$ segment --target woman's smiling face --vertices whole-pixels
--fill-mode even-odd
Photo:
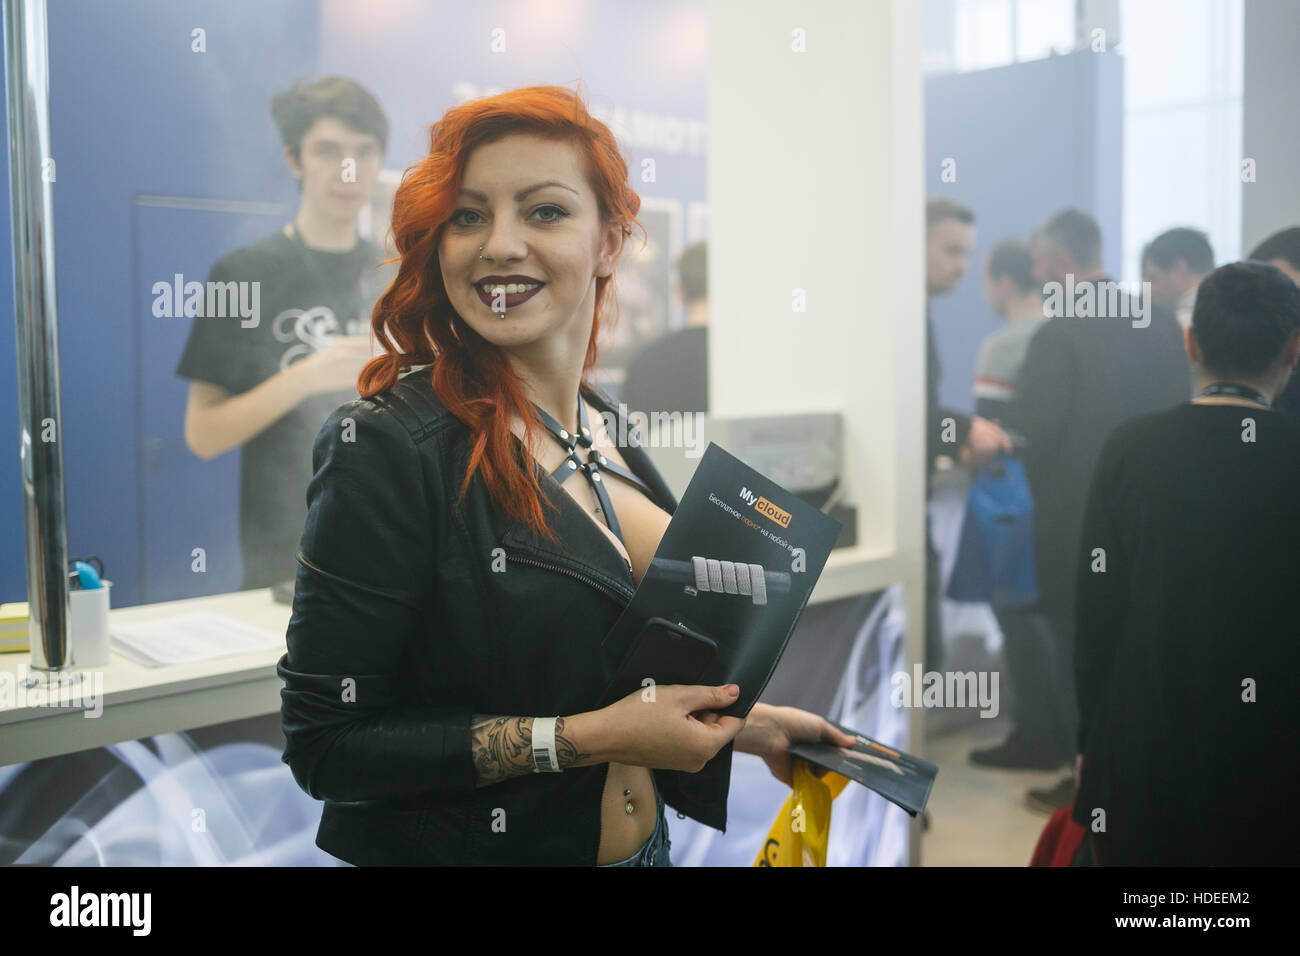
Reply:
[[[490,343],[506,349],[556,345],[585,354],[595,305],[596,278],[612,275],[622,237],[618,225],[601,223],[598,201],[588,183],[579,151],[569,143],[527,134],[514,134],[473,149],[466,166],[456,210],[443,229],[438,252],[441,274],[451,304],[458,316]]]

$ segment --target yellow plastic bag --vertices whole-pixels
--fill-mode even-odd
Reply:
[[[832,802],[849,782],[849,778],[832,771],[825,771],[821,777],[816,776],[811,765],[806,761],[796,758],[793,762],[793,789],[775,820],[766,840],[753,865],[758,867],[781,866],[825,866],[826,860]]]

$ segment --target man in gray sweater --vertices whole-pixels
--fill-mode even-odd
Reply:
[[[1011,770],[1055,770],[1074,755],[1055,729],[1053,653],[1046,623],[1035,607],[991,606],[1003,635],[1003,650],[1013,694],[1012,729],[1007,739],[996,746],[973,751],[969,757],[975,765]],[[1007,324],[986,338],[979,347],[975,372],[974,393],[977,414],[995,421],[1003,419],[1016,393],[1016,384],[1032,338],[1045,321],[1042,288],[1034,275],[1034,263],[1026,242],[1008,238],[994,247],[987,260],[984,275],[984,295],[993,313],[1007,320]]]

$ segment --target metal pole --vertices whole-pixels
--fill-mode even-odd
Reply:
[[[60,672],[69,666],[66,515],[63,473],[52,196],[52,154],[50,146],[47,22],[45,0],[4,0],[4,21],[8,117],[11,163],[11,208],[22,474],[24,493],[28,598],[31,608],[31,666],[33,671]]]

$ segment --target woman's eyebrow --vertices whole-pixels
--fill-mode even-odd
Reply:
[[[555,180],[547,180],[525,188],[517,192],[514,197],[515,201],[522,201],[529,193],[548,186],[557,186],[565,189],[579,196],[578,191],[563,183]],[[462,187],[459,191],[460,195],[465,195],[483,202],[488,202],[488,196],[482,192]]]

